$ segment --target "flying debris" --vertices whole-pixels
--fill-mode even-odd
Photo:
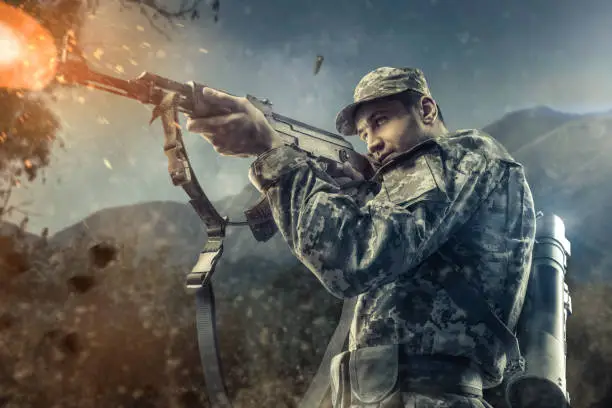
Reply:
[[[211,8],[214,14],[214,21],[216,22],[218,21],[220,5],[220,1],[218,0],[212,0],[211,4]]]
[[[314,75],[317,75],[320,70],[322,64],[324,60],[324,57],[321,55],[317,55],[315,62],[314,71]]]

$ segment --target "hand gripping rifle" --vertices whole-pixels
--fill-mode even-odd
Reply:
[[[164,130],[164,151],[168,159],[168,169],[173,185],[182,187],[189,197],[190,203],[207,228],[207,241],[196,264],[186,278],[186,288],[189,294],[196,294],[198,343],[209,399],[213,407],[231,407],[222,373],[218,348],[211,277],[222,254],[226,227],[248,225],[257,242],[267,241],[276,233],[277,229],[265,195],[252,207],[244,211],[246,221],[233,222],[216,210],[199,183],[191,165],[184,145],[178,119],[178,111],[197,118],[198,113],[210,108],[202,104],[199,97],[206,86],[195,82],[180,83],[146,71],[135,79],[125,80],[91,70],[72,38],[67,36],[64,40],[58,71],[58,79],[61,83],[82,85],[139,101],[154,106],[151,123],[160,116]],[[318,161],[323,167],[331,169],[338,164],[349,163],[368,178],[373,170],[366,158],[354,150],[352,145],[342,137],[273,112],[271,102],[248,95],[247,99],[262,111],[286,144],[296,146]],[[347,300],[344,306],[340,323],[330,342],[320,367],[301,404],[305,408],[313,408],[320,405],[328,386],[328,368],[332,357],[341,351],[354,307],[354,300]]]

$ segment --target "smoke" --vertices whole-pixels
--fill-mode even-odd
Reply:
[[[250,94],[271,100],[278,112],[332,131],[335,114],[344,101],[350,98],[350,88],[335,80],[340,74],[331,63],[323,66],[317,77],[312,72],[317,47],[327,47],[342,57],[360,52],[354,34],[339,41],[324,32],[316,38],[302,37],[279,48],[253,49],[224,31],[222,24],[214,24],[206,19],[160,24],[164,30],[163,34],[156,31],[145,17],[133,11],[121,11],[114,3],[106,3],[87,18],[79,42],[91,67],[96,70],[125,79],[134,78],[145,70],[182,82],[194,80],[237,95]],[[183,191],[171,184],[168,174],[160,121],[148,126],[152,108],[121,97],[87,89],[75,88],[59,91],[51,105],[62,121],[63,130],[60,136],[65,148],[56,147],[44,181],[36,182],[16,193],[16,200],[30,203],[26,208],[34,215],[30,217],[29,230],[36,233],[46,226],[53,233],[103,208],[156,200],[187,201]],[[240,192],[248,182],[248,168],[253,159],[240,159],[219,156],[202,138],[184,131],[184,137],[190,158],[205,192],[214,201]]]

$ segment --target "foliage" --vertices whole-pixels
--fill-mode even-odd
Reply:
[[[207,407],[204,378],[200,365],[194,324],[195,310],[192,297],[183,290],[183,268],[165,264],[166,254],[163,250],[144,260],[136,255],[137,242],[119,247],[115,256],[92,256],[91,239],[86,236],[75,236],[69,246],[54,248],[35,236],[26,237],[17,228],[19,235],[6,236],[0,245],[11,243],[4,252],[0,251],[0,264],[4,253],[7,264],[21,257],[24,267],[0,277],[0,347],[0,400],[11,408],[122,406],[127,407]],[[229,391],[235,407],[274,406],[293,407],[304,392],[322,354],[339,312],[338,305],[302,267],[275,273],[279,278],[266,282],[253,278],[253,267],[261,269],[266,263],[251,259],[226,267],[232,271],[242,271],[215,284],[221,352]],[[281,277],[287,273],[296,277],[289,282]],[[110,240],[104,245],[105,251],[114,243]]]

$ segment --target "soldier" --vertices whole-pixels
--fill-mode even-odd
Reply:
[[[354,101],[338,114],[336,124],[342,135],[358,135],[365,141],[376,172],[372,179],[379,187],[375,197],[363,202],[343,192],[340,184],[298,148],[285,145],[261,113],[245,99],[206,89],[205,98],[217,108],[214,116],[189,119],[187,129],[200,133],[222,154],[233,156],[258,156],[250,168],[250,181],[268,196],[277,225],[296,257],[312,271],[329,292],[342,299],[357,297],[348,351],[336,356],[332,364],[332,399],[335,407],[489,407],[482,397],[482,390],[500,384],[507,361],[506,348],[493,329],[457,305],[443,283],[445,277],[458,273],[476,290],[497,317],[513,331],[524,302],[535,232],[534,205],[523,169],[500,144],[480,130],[448,131],[420,69],[381,67],[365,75],[355,88]]]

